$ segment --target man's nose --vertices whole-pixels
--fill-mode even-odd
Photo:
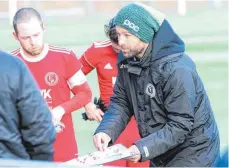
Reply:
[[[118,43],[121,48],[123,48],[123,47],[125,44],[125,40],[123,36],[119,36]]]
[[[35,44],[36,40],[34,37],[31,37],[30,40],[30,44],[33,45]]]

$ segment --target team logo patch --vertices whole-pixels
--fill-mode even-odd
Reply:
[[[50,85],[48,86],[53,86],[57,84],[59,79],[57,74],[54,72],[48,72],[45,76],[45,80],[46,84]]]
[[[155,97],[156,91],[154,86],[150,83],[148,83],[146,87],[146,91],[145,89],[146,94],[150,96],[150,98],[151,98]]]
[[[110,63],[109,63],[105,65],[104,68],[105,69],[113,69],[113,68]]]

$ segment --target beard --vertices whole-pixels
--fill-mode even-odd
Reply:
[[[124,56],[127,58],[137,57],[138,55],[142,54],[142,53],[144,50],[144,48],[140,48],[142,49],[134,50],[129,50],[128,52],[124,52],[122,51]]]
[[[38,45],[33,47],[27,48],[26,48],[22,46],[23,50],[28,54],[32,56],[36,56],[40,54],[41,54],[42,50],[43,52],[44,45],[44,43],[42,46],[38,46]]]

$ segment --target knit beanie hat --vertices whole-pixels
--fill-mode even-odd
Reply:
[[[147,43],[148,43],[153,40],[153,38],[155,34],[159,29],[165,17],[166,16],[162,13],[152,8],[140,3],[132,3],[128,5],[120,9],[120,10],[117,14],[114,19],[114,25],[118,25],[122,27],[132,34],[136,36],[143,41]]]

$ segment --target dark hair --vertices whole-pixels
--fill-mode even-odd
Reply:
[[[115,25],[113,23],[114,18],[112,18],[109,22],[108,24],[104,25],[104,30],[107,37],[113,42],[118,44],[118,38],[117,33],[115,27]]]
[[[13,19],[13,27],[15,32],[18,33],[17,26],[20,23],[28,21],[32,18],[37,18],[40,23],[41,27],[43,27],[43,21],[39,13],[39,12],[32,8],[22,8],[18,10],[15,15]]]

